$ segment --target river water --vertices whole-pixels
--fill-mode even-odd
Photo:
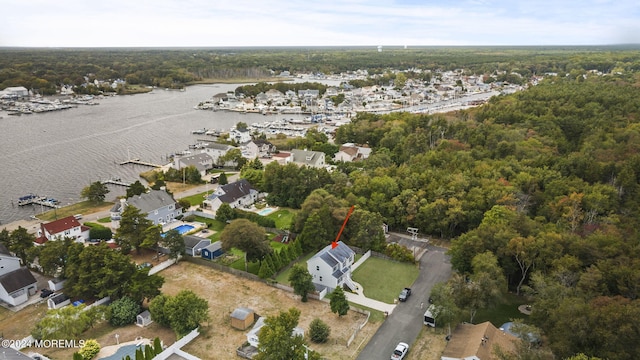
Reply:
[[[93,106],[82,105],[66,110],[9,117],[6,112],[0,112],[0,224],[27,218],[47,210],[39,205],[17,206],[17,198],[31,193],[57,199],[62,206],[80,201],[80,191],[93,182],[118,177],[127,182],[133,182],[139,179],[139,173],[150,169],[144,166],[118,164],[130,157],[158,164],[165,164],[167,155],[184,149],[207,135],[192,135],[191,130],[206,128],[210,129],[227,130],[239,121],[249,124],[281,119],[283,115],[244,114],[234,112],[194,110],[194,106],[216,94],[234,90],[238,84],[193,85],[184,91],[158,89],[146,94],[109,97],[99,100],[99,105]],[[124,194],[124,188],[109,185],[108,201]],[[304,116],[287,114],[286,118],[300,118]]]

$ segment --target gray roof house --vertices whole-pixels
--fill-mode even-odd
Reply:
[[[29,296],[35,294],[37,290],[37,281],[33,275],[26,266],[21,266],[20,258],[13,256],[4,245],[0,244],[0,299],[9,305],[16,306],[21,304],[27,301]]]
[[[327,287],[331,292],[339,286],[346,285],[352,290],[356,290],[355,285],[351,279],[351,266],[354,264],[355,252],[340,240],[335,248],[330,244],[318,252],[311,258],[307,262],[308,271],[313,276],[312,280],[316,288],[320,291]]]
[[[249,206],[255,203],[258,199],[258,191],[254,189],[246,179],[242,179],[235,182],[220,186],[203,202],[203,206],[212,210],[215,211],[224,203],[229,204],[232,208],[236,208],[244,206]]]
[[[211,240],[209,239],[191,235],[185,235],[183,237],[185,244],[185,254],[192,256],[200,256],[200,251],[204,248],[211,244]]]
[[[236,149],[236,147],[230,145],[217,143],[213,142],[209,142],[202,148],[202,152],[207,154],[211,156],[214,164],[219,165],[228,165],[226,164],[219,164],[219,158],[227,154],[227,152],[233,149]],[[235,165],[234,163],[230,165]]]
[[[111,208],[110,212],[112,221],[119,221],[126,206],[133,206],[139,209],[142,213],[147,214],[146,218],[152,221],[154,225],[169,223],[182,213],[172,195],[163,190],[150,190],[149,192],[134,196],[126,199],[122,199]]]
[[[186,167],[193,166],[200,172],[201,176],[206,175],[207,170],[212,169],[214,164],[214,160],[210,154],[204,153],[198,153],[194,154],[180,157],[175,157],[173,162],[172,167],[178,170]]]
[[[325,157],[325,153],[321,152],[304,150],[294,149],[291,152],[292,162],[298,165],[305,165],[311,167],[318,168],[322,168],[326,166]]]

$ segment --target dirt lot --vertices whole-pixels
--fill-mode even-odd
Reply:
[[[208,301],[210,310],[210,321],[204,327],[201,335],[182,349],[203,359],[213,359],[235,357],[235,349],[246,341],[246,331],[234,330],[230,325],[230,314],[237,307],[241,306],[251,308],[261,316],[277,315],[279,311],[295,307],[301,311],[299,326],[307,330],[310,322],[315,318],[320,318],[330,326],[331,334],[328,343],[320,345],[311,344],[310,348],[319,352],[327,359],[352,359],[356,357],[359,344],[366,342],[377,329],[380,324],[368,323],[358,335],[350,348],[346,348],[346,342],[358,324],[364,321],[365,315],[353,312],[341,318],[331,312],[328,303],[312,300],[303,304],[296,295],[274,288],[262,283],[245,279],[198,265],[182,262],[159,273],[166,279],[162,290],[164,294],[174,295],[183,289],[190,289]]]

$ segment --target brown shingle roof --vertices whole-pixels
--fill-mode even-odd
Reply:
[[[505,352],[514,352],[516,343],[519,339],[498,329],[488,321],[477,325],[471,324],[461,324],[457,326],[442,355],[443,358],[463,359],[472,356],[476,356],[481,360],[492,360],[497,359],[493,352],[495,346],[499,346]]]

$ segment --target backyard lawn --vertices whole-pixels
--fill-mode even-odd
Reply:
[[[410,287],[417,278],[420,270],[413,264],[395,262],[374,257],[370,257],[359,267],[353,272],[352,276],[353,280],[359,283],[363,287],[365,296],[377,300],[387,303],[392,304],[400,292],[405,287]]]
[[[179,199],[182,200],[187,200],[193,206],[200,206],[203,202],[205,199],[206,195],[211,193],[213,191],[207,191],[209,192],[204,192],[189,196],[181,198]]]
[[[508,293],[503,299],[503,303],[491,309],[482,309],[478,310],[474,318],[473,323],[478,324],[488,320],[498,327],[501,325],[514,319],[522,319],[526,321],[527,316],[518,310],[518,306],[529,303],[525,297],[515,295],[512,293]],[[462,321],[468,321],[470,318],[463,318]]]
[[[289,280],[289,275],[294,264],[301,264],[306,268],[307,264],[306,263],[314,254],[315,256],[315,252],[311,252],[300,259],[285,271],[277,275],[275,279],[278,283],[286,285],[290,285]]]
[[[295,214],[295,211],[291,209],[286,209],[282,208],[266,216],[267,218],[271,218],[276,222],[276,226],[278,229],[289,230],[291,229],[291,223]]]

